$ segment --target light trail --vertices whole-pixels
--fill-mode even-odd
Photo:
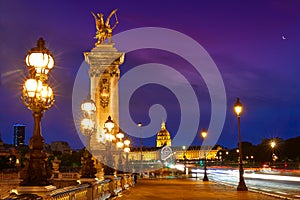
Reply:
[[[247,178],[261,179],[270,180],[276,180],[287,181],[300,182],[300,177],[292,176],[276,175],[260,174],[250,173],[252,174],[247,173],[244,173],[244,177]]]
[[[266,172],[264,171],[245,170],[244,176],[246,184],[249,190],[250,191],[254,191],[268,194],[269,195],[275,196],[287,199],[300,199],[300,191],[299,187],[300,183],[300,173],[297,177],[297,173],[289,175],[281,175],[275,171]],[[209,179],[226,185],[237,186],[239,178],[239,170],[235,169],[219,169],[209,168],[208,173]],[[196,170],[197,177],[201,178],[203,175],[203,170]],[[277,173],[275,174],[265,174],[267,173]]]

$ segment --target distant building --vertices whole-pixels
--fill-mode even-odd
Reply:
[[[50,147],[51,147],[51,151],[54,152],[54,151],[59,152],[61,152],[63,154],[71,154],[72,152],[72,151],[68,143],[63,141],[54,141],[56,142],[51,142]]]
[[[161,125],[161,130],[157,132],[156,147],[143,147],[142,152],[140,152],[140,148],[131,148],[131,150],[128,154],[128,158],[132,161],[141,159],[141,154],[144,161],[158,160],[162,159],[161,156],[161,150],[165,147],[171,147],[168,149],[171,149],[172,153],[172,158],[178,160],[197,160],[202,159],[205,157],[209,160],[214,160],[218,158],[217,152],[223,149],[219,146],[218,145],[215,149],[211,146],[191,146],[187,147],[183,146],[172,146],[172,140],[169,131],[167,130],[165,122],[163,121]]]
[[[13,142],[14,146],[21,146],[25,145],[25,131],[26,125],[18,124],[16,124],[12,127],[14,127],[14,137]]]
[[[163,121],[161,125],[161,129],[157,134],[156,147],[171,146],[171,139],[169,131],[166,129],[166,125],[164,121]]]

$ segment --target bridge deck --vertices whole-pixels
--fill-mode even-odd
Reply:
[[[203,182],[202,180],[180,179],[139,179],[135,187],[123,192],[116,199],[120,200],[124,199],[129,200],[141,200],[139,199],[147,200],[160,199],[167,200],[171,199],[182,200],[204,199],[217,200],[222,200],[226,199],[235,200],[274,200],[279,198],[269,196],[262,194],[254,192],[248,191],[247,192],[241,191],[237,191],[236,188],[231,187],[222,185],[212,182]]]

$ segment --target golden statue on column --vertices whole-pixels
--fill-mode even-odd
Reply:
[[[92,11],[92,15],[94,16],[96,27],[97,32],[96,33],[95,38],[99,40],[95,43],[95,46],[97,46],[102,43],[107,39],[109,39],[109,42],[111,42],[112,32],[119,22],[118,23],[117,14],[116,16],[117,8],[110,13],[105,22],[104,21],[103,15],[102,13],[98,13],[96,16]],[[115,22],[113,26],[110,25],[110,20],[112,17],[113,15],[115,18]]]

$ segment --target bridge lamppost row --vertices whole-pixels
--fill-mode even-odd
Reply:
[[[206,157],[206,152],[204,148],[204,176],[203,181],[209,181],[207,174],[207,168],[206,164],[207,166]],[[202,129],[201,134],[201,135],[203,139],[204,141],[207,136],[207,132],[206,129]]]
[[[48,166],[47,161],[47,155],[43,152],[44,146],[44,139],[41,134],[41,119],[45,111],[50,108],[54,105],[54,98],[53,91],[47,83],[48,78],[48,74],[54,66],[54,61],[53,56],[47,48],[45,48],[45,42],[42,37],[37,41],[37,46],[28,51],[26,58],[26,64],[28,67],[29,73],[29,77],[27,77],[23,85],[22,98],[23,103],[27,106],[28,109],[33,111],[34,124],[34,128],[33,135],[30,140],[29,149],[30,147],[29,157],[24,169],[22,170],[21,174],[23,181],[19,184],[22,186],[45,186],[50,185],[49,179],[51,176],[51,171]]]
[[[239,155],[239,183],[237,189],[239,191],[247,191],[248,189],[245,183],[243,174],[244,174],[242,158],[242,145],[241,141],[240,126],[240,114],[242,113],[243,107],[239,99],[238,97],[234,105],[234,110],[237,116],[238,120],[238,137]]]
[[[83,118],[80,125],[81,131],[86,138],[86,146],[87,150],[90,150],[90,144],[91,136],[95,133],[96,129],[95,126],[95,122],[94,115],[96,111],[96,107],[94,102],[90,97],[90,95],[88,95],[87,99],[84,100],[81,105],[81,109],[83,114]]]

